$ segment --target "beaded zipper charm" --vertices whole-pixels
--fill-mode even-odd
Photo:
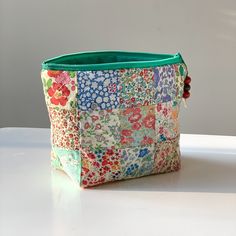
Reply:
[[[187,108],[187,106],[186,99],[190,97],[190,91],[191,87],[190,85],[191,81],[191,77],[187,75],[184,81],[184,86],[183,99],[183,103],[185,108]]]
[[[184,81],[184,89],[183,98],[186,99],[190,97],[190,92],[189,92],[191,88],[190,84],[191,82],[191,77],[190,77],[187,75]]]

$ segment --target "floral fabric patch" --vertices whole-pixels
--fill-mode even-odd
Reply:
[[[81,160],[80,153],[79,151],[69,150],[59,148],[55,147],[52,147],[52,150],[53,154],[58,161],[59,161],[61,166],[66,173],[71,177],[73,181],[78,182],[80,182],[81,172]]]
[[[155,158],[155,172],[158,173],[162,173],[174,171],[178,171],[180,169],[181,165],[180,158],[179,139],[179,137],[175,138],[177,139],[167,141],[157,144],[156,152],[155,155],[154,160]]]
[[[174,66],[172,65],[168,65],[166,66],[156,67],[154,70],[154,88],[155,92],[154,97],[155,103],[163,102],[167,102],[172,100],[176,98],[176,92],[175,77],[175,73]]]
[[[94,110],[101,110],[114,109],[118,107],[118,70],[106,70],[104,71],[79,71],[77,74],[79,87],[78,92],[78,108],[83,111]]]
[[[156,106],[155,111],[156,121],[155,119],[156,131],[156,140],[157,142],[161,142],[172,139],[176,138],[179,134],[179,120],[178,118],[180,106],[180,101],[174,100],[176,101],[172,101],[164,103],[158,103]]]
[[[120,109],[120,114],[121,134],[121,138],[120,142],[122,148],[127,147],[134,147],[139,146],[150,145],[154,143],[155,139],[155,106],[153,105],[151,106],[132,107],[121,110]]]
[[[46,104],[51,107],[55,107],[61,109],[66,109],[68,110],[77,106],[76,100],[77,88],[76,72],[60,71],[43,70],[41,74],[44,88],[44,92],[45,96]]]
[[[154,103],[154,99],[153,101],[154,95],[153,85],[154,79],[154,71],[152,68],[144,69],[140,69],[136,68],[134,69],[123,69],[119,71],[120,81],[120,108],[124,108],[136,106],[141,105],[149,105]]]
[[[121,170],[122,176],[124,179],[128,178],[132,178],[139,177],[152,174],[154,170],[155,165],[154,158],[154,153],[155,147],[156,146],[153,145],[149,146],[131,148],[127,148],[122,150],[121,155]]]
[[[175,78],[176,94],[176,98],[182,99],[181,98],[183,97],[184,87],[184,81],[187,75],[187,69],[185,65],[181,63],[182,64],[177,64],[173,65],[175,70]]]
[[[87,148],[82,150],[82,168],[81,181],[81,185],[85,187],[100,184],[106,182],[113,181],[121,179],[121,175],[120,162],[121,157],[120,150],[113,148]]]
[[[100,110],[88,112],[86,111],[80,111],[80,140],[82,147],[94,147],[98,148],[107,147],[119,147],[120,143],[120,123],[118,113],[119,115],[119,110],[114,109],[112,110]]]
[[[51,124],[51,141],[54,146],[62,148],[75,150],[79,150],[80,145],[79,142],[79,128],[78,124],[79,120],[79,115],[77,109],[66,110],[64,109],[59,110],[49,106],[48,110]]]

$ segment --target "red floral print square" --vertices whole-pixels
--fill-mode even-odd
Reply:
[[[121,151],[118,149],[113,148],[115,147],[111,147],[107,148],[87,148],[81,149],[81,160],[82,164],[81,181],[81,186],[85,187],[90,186],[101,184],[105,182],[113,181],[121,179],[121,167],[120,163],[121,155]]]
[[[139,146],[150,145],[154,143],[155,141],[155,134],[156,136],[155,127],[155,105],[150,106],[132,107],[120,110],[120,117],[121,133],[121,137],[120,141],[121,145],[122,148],[129,147],[134,147]]]
[[[80,145],[79,144],[79,126],[78,128],[79,115],[76,109],[67,110],[63,109],[56,109],[51,107],[50,106],[48,110],[49,112],[49,116],[51,124],[51,141],[54,146],[62,148],[78,150]]]
[[[68,110],[77,106],[77,101],[76,97],[77,91],[77,84],[76,73],[72,71],[61,71],[47,70],[43,70],[41,74],[42,79],[43,83],[45,98],[47,106],[51,107],[55,107],[60,109],[64,109]]]

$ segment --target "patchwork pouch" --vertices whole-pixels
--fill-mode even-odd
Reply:
[[[53,167],[64,171],[77,183],[83,187],[93,186],[107,182],[144,176],[154,174],[175,171],[180,169],[179,130],[179,110],[182,99],[189,97],[190,84],[191,79],[188,75],[187,68],[180,54],[160,54],[114,51],[102,51],[100,52],[84,52],[56,57],[43,62],[41,74],[46,102],[51,124],[51,142],[52,146],[51,161]]]

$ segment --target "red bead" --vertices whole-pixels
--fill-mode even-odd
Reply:
[[[191,80],[191,77],[187,76],[184,81],[185,84],[190,84]]]
[[[184,91],[183,95],[183,99],[184,98],[186,99],[190,97],[190,93],[188,91]]]

